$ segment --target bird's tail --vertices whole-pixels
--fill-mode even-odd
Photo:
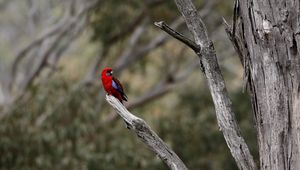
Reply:
[[[122,95],[122,99],[126,101],[128,101],[128,98],[126,94],[124,92]]]

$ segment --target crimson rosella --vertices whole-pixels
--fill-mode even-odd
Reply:
[[[124,102],[122,101],[127,101],[128,98],[124,92],[123,87],[119,80],[114,77],[113,76],[113,70],[110,68],[105,68],[102,70],[101,77],[102,83],[105,90],[108,94],[113,96],[117,98],[122,104]]]

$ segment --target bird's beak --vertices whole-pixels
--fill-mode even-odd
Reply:
[[[113,71],[111,71],[110,74],[113,75]]]

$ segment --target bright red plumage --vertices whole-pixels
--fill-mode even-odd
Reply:
[[[127,97],[125,93],[124,92],[123,87],[119,80],[113,77],[113,72],[111,68],[105,68],[102,70],[101,77],[102,83],[105,90],[109,95],[112,95],[118,99],[119,99],[120,102],[123,103],[123,101],[127,101]]]

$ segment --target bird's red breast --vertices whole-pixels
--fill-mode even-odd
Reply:
[[[123,87],[119,80],[114,77],[113,76],[113,70],[110,68],[105,68],[102,70],[101,77],[102,83],[105,90],[109,95],[112,95],[118,99],[122,103],[124,100],[127,101],[127,97],[125,93],[124,92]]]

